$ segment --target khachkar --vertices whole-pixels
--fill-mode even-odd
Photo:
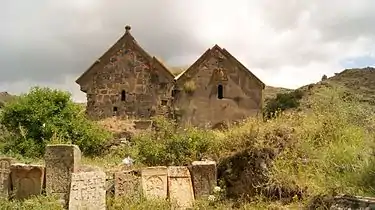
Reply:
[[[15,199],[26,199],[31,197],[36,196],[41,194],[44,183],[44,173],[45,169],[43,166],[39,165],[16,164],[10,165],[12,183]]]
[[[78,172],[81,158],[81,152],[78,146],[74,145],[60,144],[55,145],[47,145],[45,156],[46,176],[46,191],[47,195],[51,195],[58,196],[59,198],[64,200],[64,204],[67,205],[68,204],[70,188],[72,173]]]
[[[173,206],[176,205],[175,209],[183,209],[192,208],[195,200],[190,172],[186,166],[171,166],[169,167],[168,168],[168,191],[170,202],[171,200]]]
[[[141,190],[140,187],[140,182],[141,182],[140,178],[134,170],[128,170],[126,171],[119,171],[114,174],[114,177],[115,197],[125,196],[130,197],[134,197],[140,194]]]
[[[217,173],[216,162],[214,161],[193,161],[191,168],[190,166],[191,173],[194,189],[195,197],[198,198],[206,197],[213,193],[213,189],[217,184]]]
[[[105,187],[106,175],[103,171],[94,171],[90,172],[80,172],[72,174],[71,185],[69,199],[69,210],[82,210],[86,209],[105,210],[106,208],[106,191]]]
[[[167,167],[163,166],[157,166],[155,167],[149,167],[142,169],[141,176],[143,178],[141,178],[143,194],[146,198],[147,199],[166,199],[167,197],[167,173],[168,175]]]

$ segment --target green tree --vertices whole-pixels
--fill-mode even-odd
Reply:
[[[62,91],[46,88],[34,87],[27,94],[23,94],[16,100],[6,104],[3,108],[0,117],[0,123],[4,125],[13,135],[7,141],[4,148],[5,152],[15,152],[27,156],[40,156],[44,154],[46,144],[58,141],[58,143],[70,143],[77,144],[85,154],[90,155],[101,153],[101,146],[105,140],[109,137],[109,133],[105,131],[86,118],[84,110],[72,101],[70,93]]]

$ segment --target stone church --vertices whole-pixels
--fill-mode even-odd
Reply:
[[[81,90],[87,94],[87,114],[93,119],[100,119],[115,116],[138,119],[148,119],[153,116],[162,115],[179,119],[180,122],[200,126],[208,123],[212,125],[219,123],[237,121],[252,116],[260,116],[262,112],[264,83],[260,80],[226,50],[216,45],[209,49],[195,62],[186,70],[176,77],[155,57],[150,55],[139,45],[130,32],[130,26],[126,26],[124,35],[107,51],[86,70],[75,82],[80,85]]]

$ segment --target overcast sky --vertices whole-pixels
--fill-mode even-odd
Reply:
[[[319,81],[324,73],[329,76],[346,68],[375,66],[375,0],[369,0],[231,0],[161,0],[155,1],[145,0],[1,0],[0,15],[0,90],[15,94],[27,91],[34,85],[49,86],[70,91],[76,101],[85,101],[85,96],[74,81],[123,34],[125,25],[131,25],[133,37],[151,54],[161,58],[170,66],[183,65],[190,65],[208,48],[216,44],[228,50],[264,82],[268,85],[292,88]]]

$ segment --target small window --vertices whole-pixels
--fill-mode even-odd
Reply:
[[[218,94],[217,92],[218,96],[218,99],[223,99],[223,87],[220,83],[220,85],[218,85]]]
[[[113,116],[117,115],[118,108],[117,107],[113,107]]]
[[[166,106],[167,104],[167,100],[162,100],[161,103],[162,106]]]
[[[123,90],[121,93],[121,101],[125,101],[126,99],[126,92]]]

